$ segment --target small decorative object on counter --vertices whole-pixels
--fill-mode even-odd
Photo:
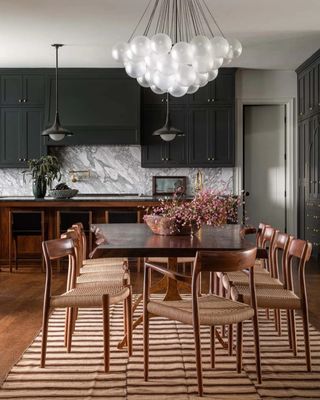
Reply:
[[[195,190],[196,192],[204,190],[203,189],[203,174],[200,169],[197,172],[195,182]]]
[[[44,198],[46,194],[47,186],[51,187],[53,181],[56,179],[59,181],[61,179],[60,164],[56,156],[47,155],[42,157],[38,159],[33,159],[28,161],[28,170],[23,171],[23,177],[27,174],[31,175],[33,182],[33,193],[35,198]]]
[[[56,199],[69,199],[75,196],[78,192],[78,190],[76,189],[72,189],[65,183],[60,183],[53,189],[51,189],[49,193],[50,195],[51,196]]]
[[[200,227],[204,224],[216,226],[220,226],[227,223],[237,223],[238,207],[242,201],[239,197],[221,192],[210,190],[205,190],[197,193],[192,201],[182,200],[176,196],[172,199],[162,199],[160,206],[152,207],[144,217],[146,223],[155,234],[164,235],[191,235],[196,234]]]

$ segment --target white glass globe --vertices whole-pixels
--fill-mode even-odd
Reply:
[[[173,47],[170,54],[174,60],[180,64],[191,64],[193,59],[194,49],[194,47],[190,44],[186,42],[177,42]]]
[[[151,86],[150,85],[149,81],[146,77],[146,74],[145,74],[142,76],[137,78],[137,82],[141,85],[140,86],[147,88]]]
[[[136,36],[131,40],[130,44],[130,48],[134,55],[138,56],[139,57],[144,57],[148,55],[150,53],[151,49],[151,42],[149,38],[145,36]]]
[[[230,48],[228,53],[224,59],[224,64],[226,65],[231,63],[234,57],[233,51],[232,48]]]
[[[209,71],[208,74],[208,80],[209,82],[215,80],[218,75],[218,69],[213,69]]]
[[[213,61],[213,65],[212,69],[217,69],[221,67],[223,63],[224,59],[222,58],[214,58]]]
[[[160,135],[161,139],[167,142],[174,140],[176,138],[176,134],[172,134],[172,133],[170,134],[164,134]]]
[[[184,65],[180,65],[176,74],[177,83],[182,86],[192,86],[196,79],[196,73],[193,67],[188,65],[182,64]]]
[[[242,52],[242,46],[239,40],[238,40],[234,38],[229,38],[231,39],[228,39],[231,50],[232,48],[233,53],[233,57],[236,58],[240,56]]]
[[[209,56],[207,55],[208,56],[196,57],[194,59],[192,65],[195,71],[199,73],[203,73],[207,72],[213,68],[213,59],[210,54]]]
[[[208,82],[208,73],[201,73],[197,74],[197,79],[196,77],[195,85],[197,85],[201,87],[205,86]]]
[[[151,50],[158,54],[167,54],[171,50],[172,44],[171,38],[167,35],[163,33],[158,33],[151,38]]]
[[[170,54],[165,54],[158,57],[157,68],[160,72],[166,75],[170,75],[174,74],[177,70],[179,66],[179,64],[175,61],[173,59]]]
[[[184,96],[187,92],[188,91],[188,87],[176,85],[174,85],[168,89],[168,92],[174,97],[180,97]]]
[[[125,42],[119,42],[112,47],[112,55],[113,59],[119,62],[124,62],[126,59],[126,53],[129,48],[129,44]]]
[[[192,85],[190,86],[189,87],[187,93],[188,94],[194,94],[199,89],[199,85]]]
[[[152,52],[147,56],[145,57],[145,61],[148,69],[151,70],[156,70],[157,68],[158,57],[159,57],[156,53]]]
[[[141,57],[134,54],[129,45],[129,47],[126,52],[124,58],[125,56],[124,62],[129,61],[136,63],[142,61],[144,61],[144,57]]]
[[[173,75],[166,75],[162,73],[159,71],[153,71],[155,72],[151,73],[151,80],[153,84],[154,85],[162,90],[166,92],[170,87],[174,85],[175,81],[175,76]]]
[[[161,89],[154,85],[151,85],[150,88],[155,94],[163,94],[166,92],[161,90]]]
[[[201,35],[199,35],[194,37],[191,41],[192,47],[193,45],[194,55],[200,57],[207,56],[212,53],[211,52],[212,48],[210,40],[205,36]]]
[[[146,72],[146,65],[144,61],[141,61],[136,63],[132,62],[126,62],[125,64],[125,68],[126,72],[129,76],[133,78],[137,78],[143,76]]]
[[[218,58],[224,58],[228,53],[229,49],[229,45],[228,40],[220,36],[215,36],[211,39],[212,51],[213,57]]]

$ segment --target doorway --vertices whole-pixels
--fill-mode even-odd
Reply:
[[[243,150],[244,161],[243,166],[243,188],[245,195],[244,215],[247,224],[257,226],[261,221],[275,227],[283,232],[287,232],[286,201],[286,107],[283,103],[282,105],[244,105]]]

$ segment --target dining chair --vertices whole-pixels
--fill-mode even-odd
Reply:
[[[78,234],[80,239],[80,243],[81,249],[80,253],[81,263],[80,272],[103,272],[107,270],[119,271],[123,270],[128,271],[128,258],[107,258],[87,259],[87,239],[81,222],[77,223],[73,224],[71,228],[75,230]]]
[[[67,352],[71,352],[74,314],[78,308],[102,308],[103,320],[104,364],[105,372],[108,372],[110,368],[110,329],[109,320],[110,306],[121,301],[126,301],[126,330],[128,337],[128,355],[131,356],[132,352],[132,291],[130,285],[114,286],[89,286],[77,287],[74,285],[76,273],[75,269],[77,263],[75,247],[74,243],[72,239],[54,239],[56,240],[44,241],[42,245],[46,269],[46,279],[44,297],[43,314],[42,335],[41,356],[40,367],[45,368],[49,315],[51,309],[61,308],[70,309],[70,313],[67,328]],[[51,295],[52,275],[52,261],[60,260],[65,257],[69,257],[69,263],[71,286],[67,291],[59,295]]]
[[[302,314],[304,335],[305,353],[307,370],[311,372],[311,360],[309,330],[309,324],[308,307],[305,276],[305,270],[306,264],[310,258],[312,251],[312,243],[303,240],[292,238],[286,241],[285,237],[282,233],[278,242],[278,248],[283,250],[283,286],[275,287],[263,287],[257,286],[256,291],[258,307],[282,310],[286,310],[288,319],[288,330],[289,344],[293,351],[295,357],[297,354],[297,344],[295,318],[295,311],[300,310]],[[240,284],[233,284],[231,290],[231,298],[235,300],[249,304],[250,300],[250,292],[247,286]],[[293,265],[296,260],[298,263],[298,279],[300,294],[296,292],[293,283]],[[274,263],[277,256],[274,252]],[[283,245],[279,244],[283,239]]]
[[[211,350],[211,367],[215,368],[215,326],[222,325],[237,324],[237,371],[241,373],[242,365],[242,325],[245,320],[252,319],[255,348],[257,375],[257,381],[261,384],[261,373],[258,320],[254,281],[254,265],[256,257],[256,248],[243,251],[214,251],[210,252],[202,251],[198,252],[194,261],[192,277],[181,274],[161,266],[148,263],[145,264],[144,289],[144,311],[143,315],[144,335],[144,379],[148,381],[149,361],[149,320],[151,316],[159,316],[178,321],[193,326],[198,384],[198,395],[203,396],[202,364],[200,330],[200,325],[210,326]],[[250,305],[228,299],[213,294],[199,295],[198,284],[200,272],[235,271],[249,268],[250,292]],[[156,271],[174,280],[191,284],[192,291],[191,298],[174,301],[157,300],[150,297],[149,288],[150,271]]]

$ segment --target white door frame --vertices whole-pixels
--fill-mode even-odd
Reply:
[[[281,98],[277,99],[236,99],[236,132],[235,144],[236,152],[235,157],[234,180],[234,193],[241,194],[243,182],[243,164],[244,160],[243,155],[244,131],[243,132],[244,106],[251,105],[285,105],[286,113],[286,153],[287,157],[286,162],[286,211],[287,229],[289,234],[297,235],[297,179],[298,175],[297,152],[297,135],[295,111],[295,98]]]

